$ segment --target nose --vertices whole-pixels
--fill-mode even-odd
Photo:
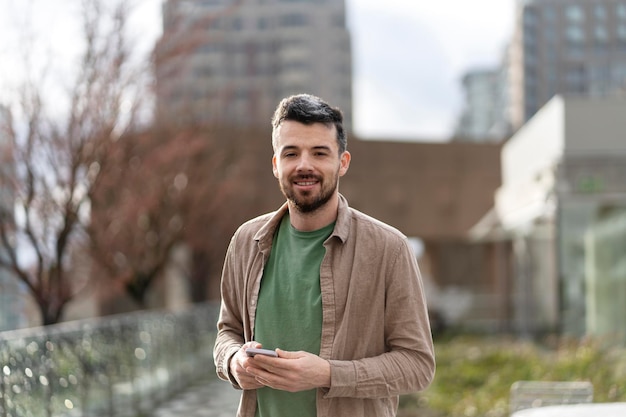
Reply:
[[[309,172],[313,170],[312,160],[311,156],[307,153],[302,153],[299,158],[298,161],[297,167],[296,167],[298,172]]]

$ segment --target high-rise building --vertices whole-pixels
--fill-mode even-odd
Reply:
[[[504,139],[507,132],[502,127],[501,119],[503,119],[502,93],[504,89],[504,81],[501,70],[489,68],[469,71],[463,77],[462,84],[465,95],[465,107],[456,127],[454,140],[466,142],[498,142]]]
[[[556,94],[568,97],[626,97],[626,0],[517,0],[515,26],[508,57],[508,69],[509,119],[514,131],[518,129]]]
[[[352,120],[351,42],[346,25],[345,0],[167,0],[163,6],[163,35],[157,46],[155,55],[157,103],[158,118],[182,123],[229,124],[240,126],[268,126],[273,111],[279,100],[291,94],[308,93],[320,96],[332,104],[342,109],[349,128]]]

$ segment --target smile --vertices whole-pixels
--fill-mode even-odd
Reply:
[[[309,186],[313,185],[317,183],[316,181],[307,181],[303,182],[295,182],[296,185],[303,186]]]

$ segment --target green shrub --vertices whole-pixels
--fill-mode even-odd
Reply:
[[[508,417],[508,400],[510,385],[519,380],[571,381],[582,380],[591,381],[594,387],[594,402],[626,401],[626,388],[623,383],[626,378],[626,353],[623,348],[593,340],[576,341],[572,340],[547,341],[543,343],[535,343],[510,338],[460,336],[435,343],[437,371],[434,381],[428,389],[418,394],[402,397],[398,417]]]

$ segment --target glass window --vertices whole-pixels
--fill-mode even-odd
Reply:
[[[280,21],[280,25],[283,27],[300,27],[308,25],[308,16],[304,14],[300,13],[292,13],[281,16]]]
[[[234,17],[231,24],[232,25],[232,29],[236,31],[239,31],[243,29],[243,19],[239,17]]]
[[[584,32],[582,27],[577,25],[569,25],[566,29],[566,38],[569,43],[580,43],[585,40],[584,39]]]
[[[607,10],[605,5],[601,4],[596,4],[593,9],[594,15],[597,20],[606,20],[607,16]]]
[[[602,26],[596,26],[594,30],[594,37],[596,41],[597,42],[601,43],[605,43],[607,42],[609,37],[608,34],[606,27]]]
[[[197,50],[198,53],[204,53],[209,54],[219,52],[221,51],[220,45],[213,42],[207,42],[198,47]]]
[[[190,6],[194,8],[199,7],[201,10],[201,12],[211,11],[211,12],[220,10],[226,7],[232,3],[232,0],[226,0],[228,1],[220,0],[203,0],[199,2],[195,1],[189,2]]]
[[[583,68],[571,68],[566,71],[565,78],[568,92],[577,93],[583,93],[585,89],[585,74]]]
[[[281,67],[282,72],[283,71],[292,71],[301,72],[309,70],[309,64],[308,62],[300,61],[287,61],[289,62],[284,62]]]
[[[585,15],[582,6],[578,5],[570,5],[566,7],[565,15],[569,22],[583,22],[585,19]]]
[[[525,27],[531,27],[536,26],[537,22],[537,15],[535,9],[531,8],[526,8],[524,12],[523,18],[523,22]]]
[[[608,87],[610,82],[610,75],[609,68],[605,66],[592,66],[590,69],[589,79],[590,78],[589,92],[591,96],[603,96],[607,95],[608,91]]]
[[[552,23],[552,22],[556,21],[556,12],[553,5],[546,5],[543,10],[545,20]]]
[[[568,45],[567,46],[567,54],[568,58],[575,58],[573,59],[579,58],[579,59],[584,57],[585,53],[585,49],[583,44],[581,43],[572,43]]]
[[[557,78],[548,76],[546,83],[546,88],[547,96],[551,98],[553,96],[557,93],[559,84]]]
[[[524,49],[526,53],[531,52],[533,52],[537,50],[537,38],[534,33],[528,31],[524,33]]]
[[[269,28],[269,22],[267,17],[259,17],[257,20],[257,29],[260,30],[265,30]]]
[[[609,79],[610,78],[611,87],[612,85],[615,88],[622,88],[626,82],[626,62],[616,64],[612,69],[611,67]]]
[[[281,41],[279,47],[284,49],[287,48],[301,48],[305,46],[306,46],[306,41],[303,39],[291,38],[289,39],[285,39]]]
[[[554,26],[548,26],[544,28],[543,29],[543,35],[547,44],[555,44],[557,41],[557,33]]]

